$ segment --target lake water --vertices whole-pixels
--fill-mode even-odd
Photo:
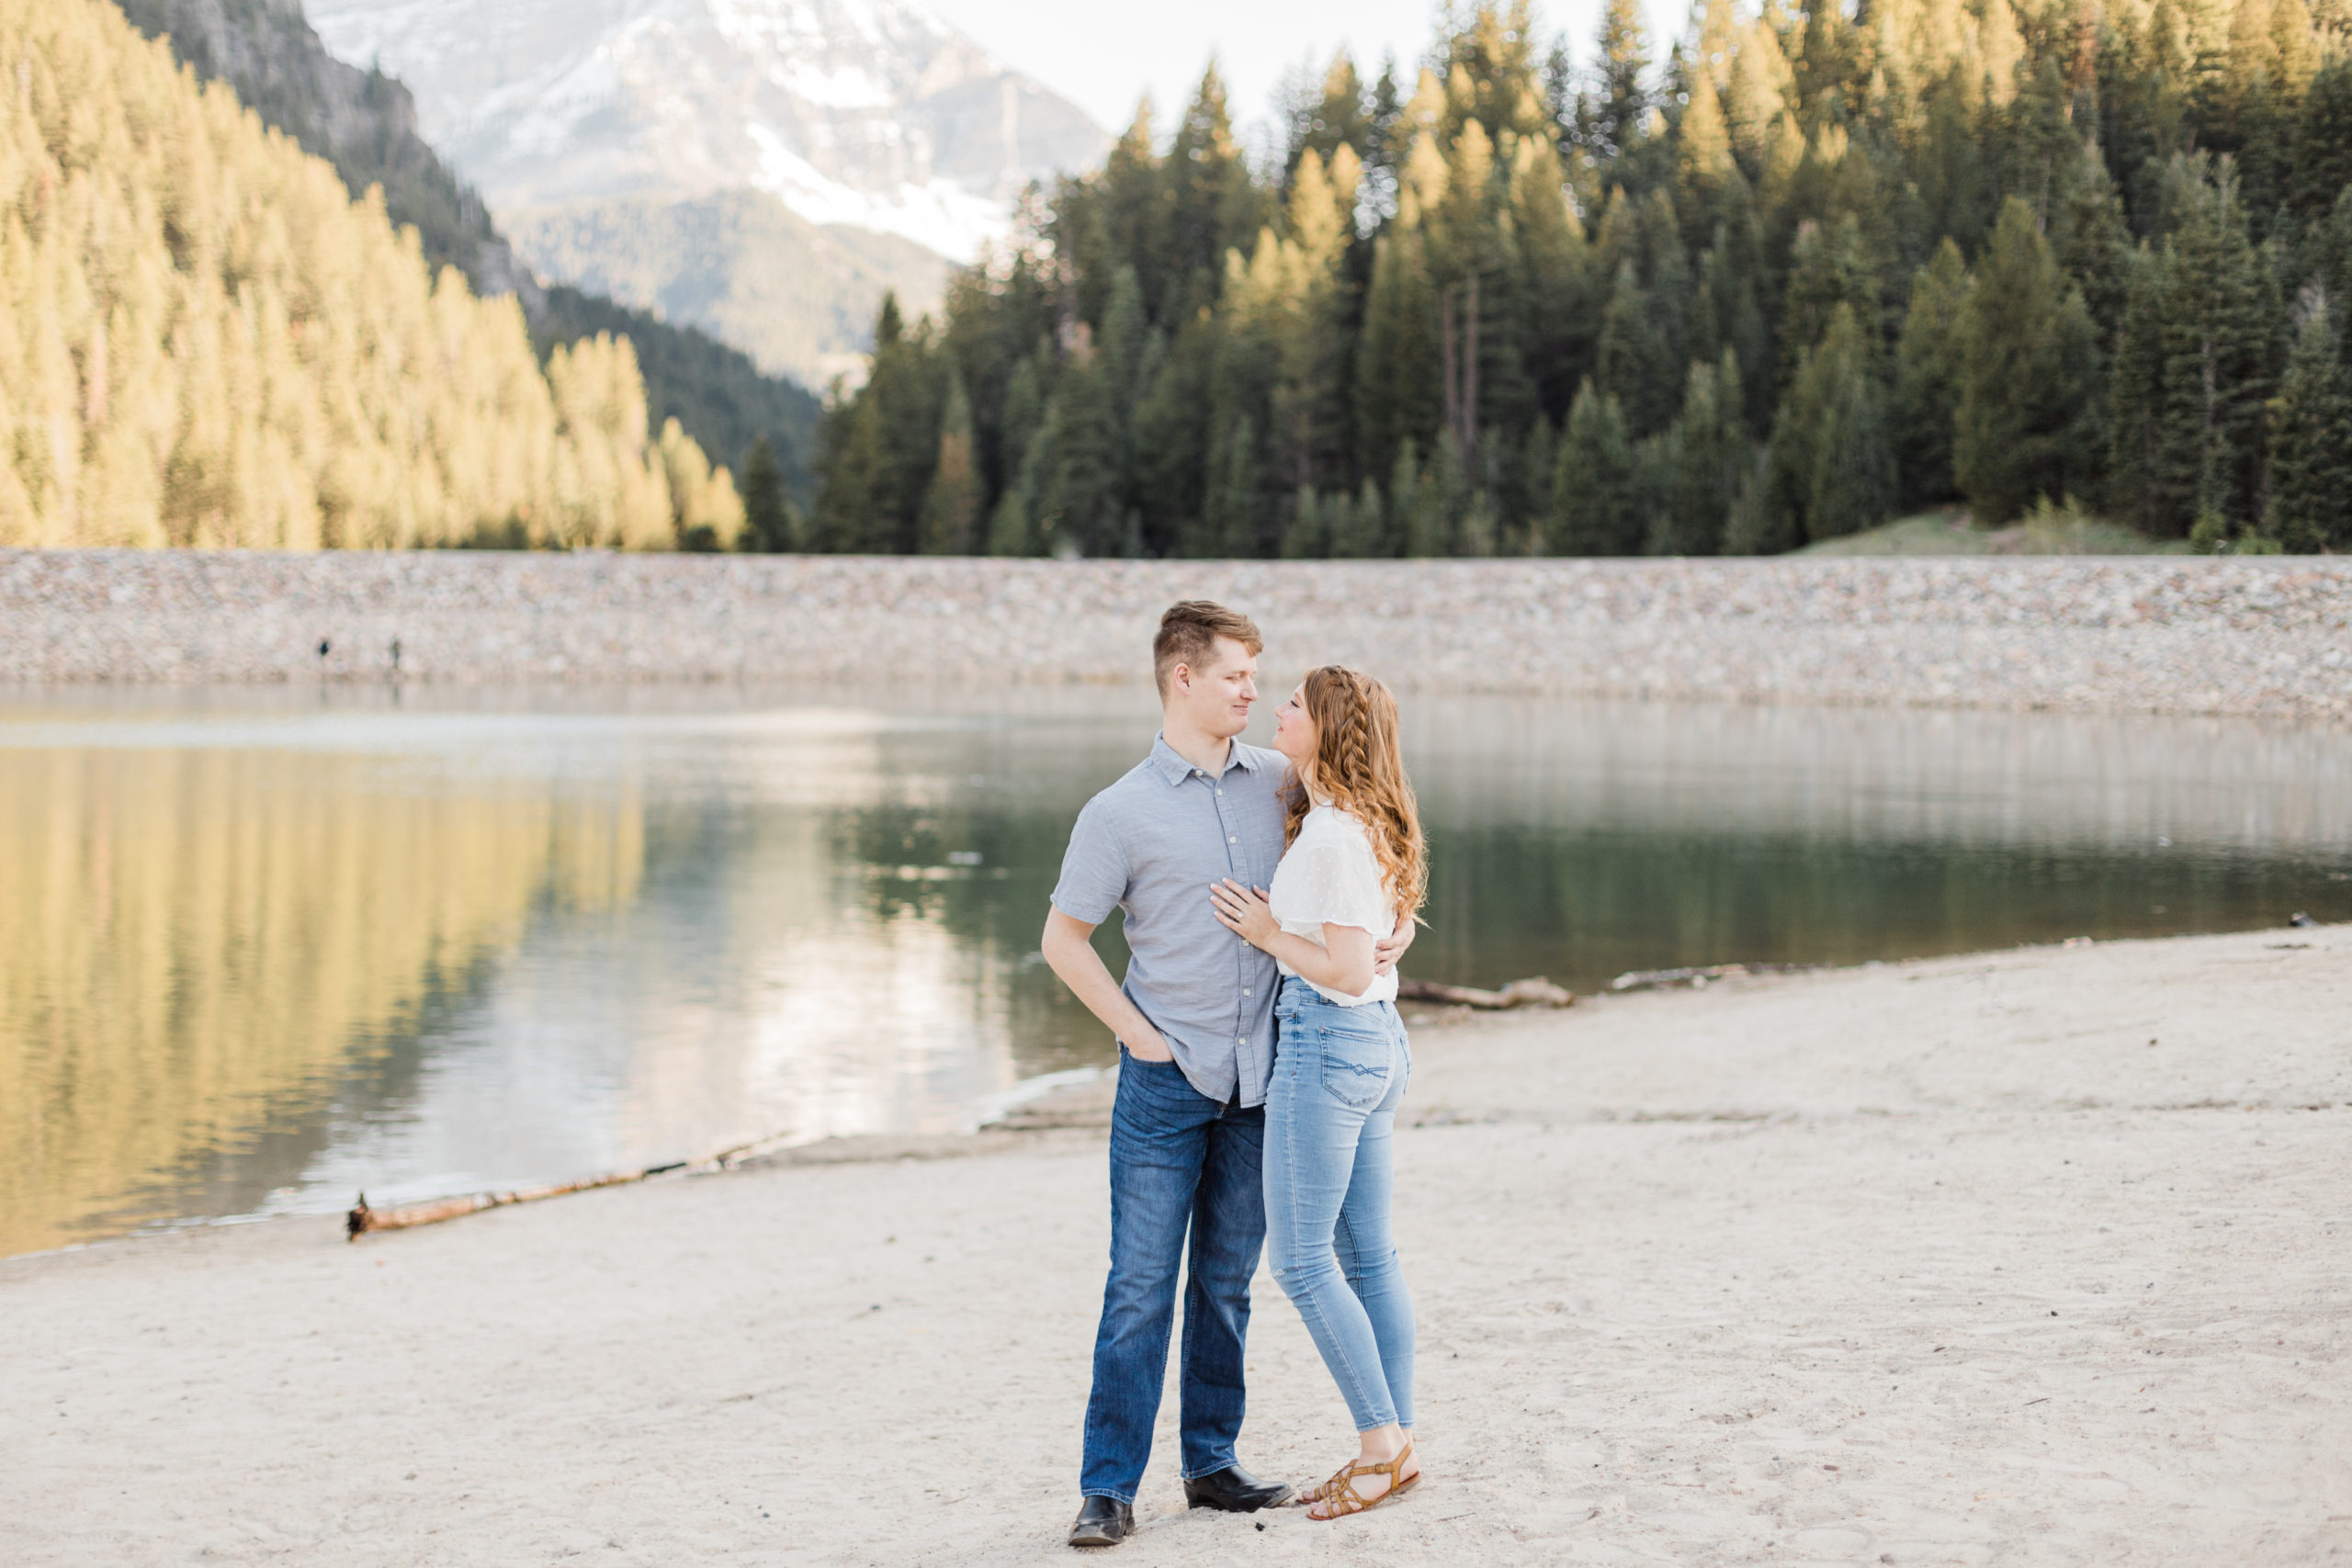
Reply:
[[[1157,717],[1148,688],[1033,689],[978,699],[910,692],[637,690],[601,693],[370,690],[13,694],[0,713],[0,1255],[202,1219],[341,1210],[362,1187],[378,1204],[700,1156],[754,1139],[966,1129],[1041,1076],[1109,1062],[1111,1043],[1044,968],[1035,948],[1065,835],[1080,805],[1148,747]],[[1862,962],[2062,939],[2154,935],[2352,919],[2352,735],[2237,722],[1426,698],[1407,704],[1408,751],[1431,829],[1431,907],[1408,974],[1476,985],[1540,974],[1589,992],[1626,969],[1741,961]]]

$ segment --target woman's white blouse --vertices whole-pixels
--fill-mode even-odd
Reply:
[[[1318,806],[1306,815],[1294,841],[1280,861],[1269,890],[1271,910],[1281,929],[1323,945],[1325,923],[1361,927],[1377,939],[1388,934],[1395,923],[1395,913],[1374,848],[1361,821],[1331,806]],[[1344,1007],[1394,1000],[1398,988],[1395,971],[1375,977],[1370,988],[1359,996],[1348,996],[1317,985],[1317,993]],[[1296,971],[1277,962],[1282,975],[1295,976]]]

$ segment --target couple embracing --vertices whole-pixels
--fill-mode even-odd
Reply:
[[[1262,639],[1250,619],[1219,604],[1189,600],[1165,613],[1153,649],[1165,724],[1148,758],[1087,804],[1073,829],[1043,941],[1044,956],[1122,1045],[1110,1146],[1111,1264],[1093,1359],[1074,1547],[1110,1547],[1130,1533],[1165,1376],[1181,1261],[1186,1282],[1181,1381],[1182,1475],[1189,1506],[1245,1512],[1293,1501],[1293,1488],[1252,1477],[1234,1452],[1245,1412],[1244,1345],[1261,1247],[1342,1393],[1358,1432],[1358,1455],[1302,1499],[1316,1519],[1340,1518],[1402,1495],[1420,1476],[1412,1444],[1414,1315],[1390,1235],[1391,1134],[1410,1072],[1407,1036],[1395,1007],[1396,959],[1410,942],[1427,877],[1417,807],[1400,761],[1395,700],[1378,681],[1334,665],[1314,669],[1279,709],[1272,752],[1243,744]],[[1124,984],[1114,980],[1088,938],[1114,907],[1124,910],[1131,960]]]

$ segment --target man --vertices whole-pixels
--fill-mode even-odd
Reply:
[[[1236,740],[1248,723],[1261,637],[1247,616],[1209,602],[1186,601],[1164,614],[1153,649],[1165,724],[1148,758],[1087,804],[1074,828],[1041,944],[1047,963],[1120,1043],[1122,1056],[1111,1134],[1112,1247],[1085,1426],[1081,1509],[1069,1540],[1073,1547],[1113,1546],[1133,1530],[1132,1504],[1146,1466],[1165,1373],[1180,1257],[1188,1264],[1181,1392],[1182,1475],[1189,1506],[1248,1512],[1283,1501],[1291,1488],[1257,1480],[1237,1463],[1234,1449],[1245,1409],[1243,1355],[1253,1277],[1265,1235],[1261,1168],[1263,1105],[1273,1060],[1274,963],[1217,922],[1208,889],[1222,878],[1265,887],[1283,850],[1283,757]],[[1123,985],[1113,979],[1089,938],[1114,906],[1124,910],[1131,962]],[[1374,955],[1384,974],[1409,943],[1414,927],[1405,919]]]

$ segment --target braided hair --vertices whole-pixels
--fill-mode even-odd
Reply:
[[[1404,769],[1399,750],[1397,709],[1391,691],[1378,679],[1344,667],[1326,665],[1310,671],[1301,684],[1304,705],[1316,728],[1317,742],[1309,781],[1295,778],[1285,791],[1285,842],[1294,840],[1306,815],[1316,804],[1329,803],[1364,825],[1396,909],[1416,913],[1426,899],[1427,872],[1425,846],[1415,794]]]

